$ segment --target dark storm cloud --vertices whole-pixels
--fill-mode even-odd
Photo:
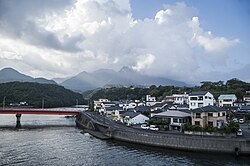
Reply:
[[[59,11],[65,9],[71,5],[75,1],[65,0],[21,0],[23,1],[15,0],[0,0],[0,28],[2,33],[7,36],[14,38],[19,38],[27,42],[37,46],[56,49],[57,50],[61,50],[70,52],[81,51],[75,44],[78,40],[82,40],[84,36],[75,36],[71,37],[65,36],[63,41],[59,41],[58,37],[53,33],[41,28],[36,25],[34,18],[41,16],[46,13],[50,13]]]

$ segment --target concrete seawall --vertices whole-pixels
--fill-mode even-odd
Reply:
[[[152,131],[139,129],[135,129],[130,127],[126,127],[122,125],[116,124],[115,125],[111,124],[107,125],[106,123],[101,123],[105,120],[101,119],[104,118],[97,115],[91,115],[91,117],[89,113],[82,113],[76,118],[76,123],[82,127],[85,128],[101,132],[102,134],[111,138],[123,141],[140,144],[148,145],[153,146],[164,147],[174,149],[179,149],[189,151],[198,151],[209,152],[222,153],[239,154],[250,155],[250,141],[243,138],[230,138],[224,137],[204,136],[168,133],[166,132]]]
[[[245,139],[231,138],[223,138],[198,136],[174,134],[169,134],[154,132],[156,133],[144,131],[128,131],[130,132],[120,130],[116,130],[112,133],[112,137],[119,140],[136,143],[154,146],[165,147],[171,148],[174,149],[180,149],[190,151],[200,151],[211,152],[226,153],[230,153],[234,154],[237,150],[240,154],[250,154],[250,141],[244,140]]]

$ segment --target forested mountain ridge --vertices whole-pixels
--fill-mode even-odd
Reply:
[[[101,98],[106,98],[112,100],[128,100],[126,99],[134,100],[138,100],[145,99],[145,96],[149,94],[150,95],[157,97],[157,100],[160,101],[166,96],[174,94],[189,93],[193,91],[208,91],[212,93],[216,99],[217,99],[220,94],[236,94],[237,97],[239,101],[243,99],[243,96],[248,94],[247,91],[250,91],[250,83],[245,82],[235,78],[224,83],[223,81],[213,82],[207,81],[201,82],[201,86],[189,87],[166,86],[157,86],[153,85],[148,88],[132,88],[134,87],[126,88],[111,88],[101,89],[93,93],[92,91],[85,92],[83,95],[85,97],[94,100]]]
[[[28,76],[19,72],[16,70],[12,68],[5,68],[1,70],[0,71],[0,83],[13,82],[17,81],[22,82],[35,82],[43,84],[58,84],[55,81],[46,79],[44,78],[34,78],[30,76]]]
[[[66,89],[62,86],[57,85],[53,84],[43,84],[27,82],[11,82],[9,83],[1,83],[0,86],[0,105],[2,108],[4,101],[6,107],[10,106],[10,104],[15,105],[21,102],[27,102],[30,107],[40,108],[44,105],[44,108],[55,107],[63,107],[75,105],[77,101],[79,105],[83,103],[83,99],[81,94],[73,92],[73,91]]]

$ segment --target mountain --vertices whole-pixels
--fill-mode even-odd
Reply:
[[[45,84],[56,84],[56,82],[52,80],[48,80],[44,78],[34,78],[23,74],[19,72],[12,68],[3,68],[5,69],[0,70],[0,83],[13,82],[17,81],[20,82],[33,82]]]
[[[55,78],[51,79],[53,80],[58,84],[60,84],[70,78],[72,77],[66,77],[64,78]]]
[[[5,100],[5,106],[7,107],[13,105],[20,106],[21,102],[26,102],[25,106],[33,107],[37,108],[46,107],[65,107],[72,106],[76,104],[76,100],[79,104],[83,104],[83,98],[81,94],[77,93],[74,92],[56,84],[42,84],[31,82],[10,82],[8,83],[0,83],[0,98]],[[2,107],[4,103],[0,102],[0,107]]]
[[[108,87],[113,86],[111,85],[118,86],[116,85],[123,86],[136,86],[165,85],[185,86],[189,86],[186,83],[165,78],[159,77],[154,77],[140,74],[131,68],[127,67],[123,67],[120,71],[117,72],[111,69],[102,69],[89,73],[84,71],[73,77],[61,83],[61,85],[72,90],[84,92],[84,91],[102,87],[108,85]]]

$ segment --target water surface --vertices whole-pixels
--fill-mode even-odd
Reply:
[[[229,165],[250,165],[250,159],[246,157],[242,157],[236,158],[232,155],[218,155],[186,152],[162,149],[114,141],[100,140],[90,135],[75,127],[74,119],[68,119],[63,116],[28,115],[22,115],[21,120],[22,128],[17,130],[15,128],[16,119],[14,115],[0,115],[0,165],[72,165],[113,165],[128,166],[135,165],[152,166],[193,165],[209,165],[214,166]]]

